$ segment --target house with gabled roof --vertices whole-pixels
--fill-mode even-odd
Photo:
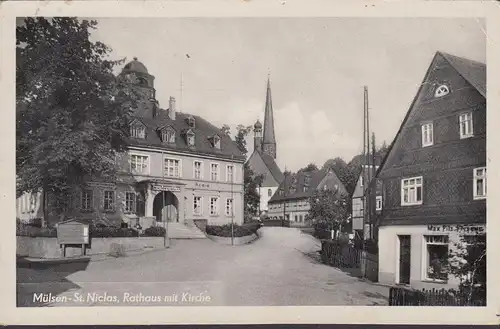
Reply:
[[[254,173],[262,176],[262,180],[258,190],[260,198],[260,204],[259,206],[260,212],[268,212],[268,201],[276,191],[279,185],[284,180],[284,175],[276,163],[276,155],[277,145],[274,130],[274,123],[270,81],[268,77],[267,86],[264,125],[258,120],[254,125],[254,148],[253,152],[249,158],[247,163]]]
[[[269,201],[268,205],[269,209],[268,213],[268,217],[273,220],[283,220],[288,221],[291,227],[311,227],[313,219],[308,217],[310,206],[310,199],[316,191],[321,190],[330,191],[339,197],[348,195],[347,190],[334,171],[330,169],[324,169],[312,171],[303,171],[285,176],[284,180],[280,184],[277,190]]]
[[[156,91],[154,87],[154,76],[149,73],[145,65],[135,59],[126,65],[119,76],[133,86],[139,96],[138,105],[133,111],[126,151],[117,155],[115,160],[119,171],[116,181],[88,181],[83,189],[78,188],[68,196],[68,204],[65,211],[67,217],[92,219],[95,221],[104,219],[108,222],[118,226],[125,224],[133,227],[168,226],[170,237],[206,237],[195,227],[196,221],[205,221],[209,224],[221,225],[233,222],[239,224],[243,222],[243,166],[246,158],[232,139],[203,117],[181,112],[176,106],[175,97],[170,97],[168,108],[161,108],[156,98]],[[23,202],[22,210],[27,209]]]
[[[377,173],[377,178],[382,182],[383,194],[383,207],[378,219],[379,281],[383,283],[409,285],[416,288],[442,288],[457,287],[460,279],[448,273],[446,265],[457,245],[465,243],[479,243],[486,231],[487,168],[486,163],[486,64],[444,53],[436,52],[415,97]]]

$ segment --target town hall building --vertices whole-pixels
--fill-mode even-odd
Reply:
[[[246,159],[234,142],[218,128],[202,117],[181,112],[177,109],[175,98],[171,97],[167,109],[160,108],[154,85],[154,76],[150,74],[144,64],[136,58],[125,66],[119,77],[127,79],[139,93],[141,97],[130,124],[130,137],[127,143],[127,151],[117,156],[115,161],[119,169],[117,182],[92,181],[87,183],[85,188],[76,190],[68,198],[68,206],[63,217],[87,219],[115,226],[125,223],[132,227],[140,226],[144,228],[169,222],[169,230],[185,227],[194,228],[195,221],[202,220],[213,225],[221,225],[233,222],[237,224],[243,223],[243,165]],[[24,217],[21,211],[25,209],[26,197],[21,197],[18,208],[18,218]],[[59,218],[50,218],[48,224],[59,221]],[[31,208],[40,209],[30,203]]]

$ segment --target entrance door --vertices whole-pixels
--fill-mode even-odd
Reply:
[[[411,235],[399,235],[399,283],[404,284],[410,284],[411,257]]]
[[[156,218],[156,221],[161,223],[172,222],[178,222],[179,218],[178,205],[179,205],[178,201],[176,197],[172,192],[168,191],[164,191],[157,194],[154,199],[153,206],[153,214]]]

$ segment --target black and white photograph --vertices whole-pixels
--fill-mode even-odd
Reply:
[[[15,35],[16,294],[16,308],[36,307],[205,306],[426,306],[487,307],[486,262],[487,144],[486,85],[487,21],[481,18],[409,17],[79,17],[38,15],[17,17]]]

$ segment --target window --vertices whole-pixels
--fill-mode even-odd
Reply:
[[[136,194],[133,192],[128,192],[126,193],[125,208],[125,212],[128,213],[135,213],[136,211]]]
[[[299,222],[303,222],[303,215],[300,215],[299,218]]]
[[[202,167],[203,169],[203,163],[200,161],[194,161],[193,166],[194,173],[193,175],[195,179],[203,179],[203,172]]]
[[[376,210],[382,210],[382,196],[376,196]]]
[[[219,214],[218,211],[218,198],[216,197],[211,197],[210,200],[210,214],[211,216],[215,216]]]
[[[474,181],[473,185],[474,191],[474,199],[482,199],[486,198],[486,167],[480,167],[482,168],[478,168],[474,169]]]
[[[272,195],[272,189],[268,189],[267,193],[268,191],[268,197],[271,197]]]
[[[115,202],[115,192],[113,191],[108,191],[104,191],[104,193],[103,197],[104,197],[103,203],[103,207],[105,211],[112,211],[114,210]]]
[[[211,163],[211,167],[210,165],[211,171],[211,180],[214,181],[218,181],[219,179],[219,164],[215,163]]]
[[[139,138],[144,139],[145,137],[145,127],[137,124],[130,127],[131,131],[130,133],[131,137],[135,138]]]
[[[292,186],[289,190],[290,194],[294,194],[296,191],[297,190],[293,187]]]
[[[164,143],[175,143],[175,132],[170,128],[166,128],[161,131],[161,138]]]
[[[193,135],[188,135],[187,138],[188,142],[188,146],[194,146],[195,144],[195,136]]]
[[[328,187],[327,187],[326,183],[324,186],[323,184],[323,190],[326,191]]]
[[[303,186],[303,192],[307,192],[308,187],[307,186]]]
[[[422,204],[422,190],[423,186],[422,181],[422,177],[414,177],[416,178],[403,179],[401,185],[402,185],[401,190],[402,188],[401,197],[402,197],[401,204],[404,205],[415,205]]]
[[[428,280],[437,281],[446,281],[448,278],[447,269],[446,271],[448,260],[448,235],[429,235],[425,237],[425,244],[426,251],[424,256],[425,260],[425,275],[424,279]]]
[[[463,139],[464,138],[468,138],[473,136],[473,123],[472,112],[467,112],[469,113],[464,113],[459,116],[460,133],[460,137]]]
[[[436,90],[435,93],[435,97],[441,97],[446,95],[449,94],[450,91],[448,86],[444,85],[440,85]]]
[[[200,196],[194,196],[193,201],[193,214],[196,215],[202,215],[203,211],[202,210],[202,197]]]
[[[226,181],[229,182],[233,182],[234,176],[234,166],[232,165],[227,165],[226,176]]]
[[[294,217],[295,222],[298,222],[298,215],[295,215],[295,219]]]
[[[360,176],[360,186],[363,187],[363,176]]]
[[[426,123],[421,126],[422,134],[422,147],[433,145],[433,123]]]
[[[137,174],[147,174],[149,165],[148,167],[149,158],[148,156],[138,155],[133,154],[131,155],[130,156],[130,164],[131,172]]]
[[[216,135],[213,138],[213,147],[217,149],[220,149],[220,137]]]
[[[226,202],[225,211],[226,216],[231,216],[233,213],[233,199],[229,198],[225,200],[227,201]]]
[[[81,196],[81,210],[86,211],[92,210],[93,206],[93,191],[91,190],[83,190]]]
[[[164,161],[164,175],[168,177],[179,177],[181,176],[180,169],[180,160],[176,159],[165,158]]]

